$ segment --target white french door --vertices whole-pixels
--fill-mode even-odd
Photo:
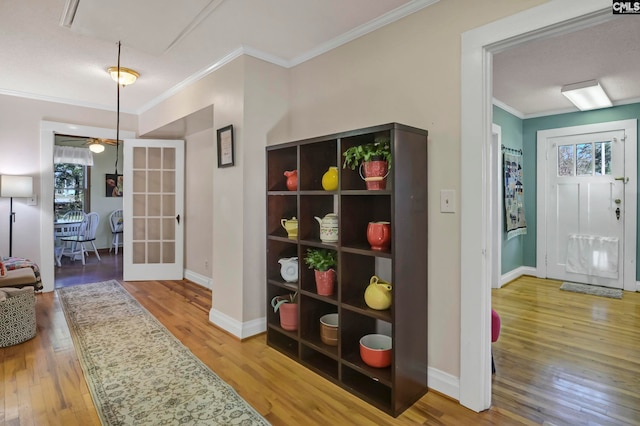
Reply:
[[[124,240],[123,279],[127,281],[164,279],[171,280],[183,279],[184,203],[184,140],[150,140],[128,139],[124,143],[124,192],[123,196]]]
[[[630,182],[635,188],[636,170],[635,131],[631,140],[626,129],[613,123],[600,124],[542,131],[538,133],[538,203],[544,206],[544,221],[540,227],[537,240],[539,245],[538,255],[544,254],[545,266],[537,269],[546,271],[542,276],[562,280],[618,288],[626,288],[625,281],[635,282],[635,251],[631,246],[635,247],[635,194],[629,190]],[[632,214],[627,214],[630,207]]]

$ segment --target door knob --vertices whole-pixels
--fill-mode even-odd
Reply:
[[[621,199],[616,199],[615,198],[614,203],[618,205],[621,204]]]

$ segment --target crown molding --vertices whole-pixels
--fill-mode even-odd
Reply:
[[[439,1],[440,0],[414,0],[389,12],[372,21],[368,22],[318,46],[305,53],[294,58],[289,62],[291,67],[298,65],[356,39],[387,25],[418,11]]]
[[[116,112],[116,107],[112,105],[106,105],[87,102],[80,102],[76,100],[71,100],[71,99],[46,96],[23,92],[0,89],[0,95],[12,96],[40,101],[49,102],[74,106],[111,111]],[[138,115],[137,111],[129,109],[120,108],[120,112],[129,114]]]
[[[516,109],[499,100],[495,98],[492,98],[492,103],[496,106],[513,115],[522,120],[526,117],[523,113]]]

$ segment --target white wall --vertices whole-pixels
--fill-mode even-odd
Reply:
[[[0,147],[3,153],[0,157],[0,174],[22,174],[34,176],[34,191],[38,197],[38,206],[27,206],[24,200],[14,200],[14,210],[18,214],[14,226],[13,255],[26,257],[42,265],[43,261],[40,257],[40,214],[42,206],[39,190],[41,173],[40,168],[40,122],[46,120],[106,128],[115,128],[115,112],[54,103],[4,95],[0,95]],[[1,220],[4,216],[8,222],[9,200],[0,199],[0,255],[8,254],[8,224]],[[136,117],[129,114],[121,114],[121,130],[134,130],[138,127]],[[50,277],[43,275],[43,281],[49,281],[52,289],[53,273]],[[53,239],[53,228],[50,235]],[[52,204],[49,209],[54,210]],[[45,259],[52,262],[54,259]]]

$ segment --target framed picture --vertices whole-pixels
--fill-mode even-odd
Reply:
[[[123,174],[106,174],[105,185],[106,190],[105,197],[123,197]]]
[[[227,126],[217,130],[217,146],[218,168],[233,166],[234,164],[234,140],[233,125]]]

